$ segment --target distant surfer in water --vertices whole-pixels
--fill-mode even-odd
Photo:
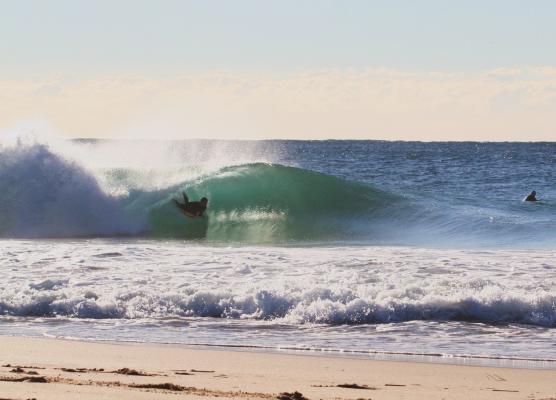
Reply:
[[[182,192],[184,202],[182,203],[175,199],[173,199],[175,206],[183,212],[186,216],[193,217],[199,217],[203,215],[207,207],[208,203],[208,199],[204,197],[199,201],[190,202],[185,192]]]
[[[525,201],[533,202],[537,201],[536,195],[536,191],[532,191],[525,199]]]

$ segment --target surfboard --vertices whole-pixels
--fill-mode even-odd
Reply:
[[[178,208],[179,211],[186,216],[190,218],[198,218],[199,216],[193,214],[188,212],[187,211],[180,208]]]

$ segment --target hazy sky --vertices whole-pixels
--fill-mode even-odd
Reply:
[[[251,138],[351,138],[425,140],[556,140],[556,1],[287,1],[67,0],[0,0],[0,132],[45,128],[72,137]]]

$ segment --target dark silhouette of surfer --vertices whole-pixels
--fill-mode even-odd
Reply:
[[[175,206],[183,212],[186,216],[193,217],[199,217],[203,215],[207,207],[208,203],[208,199],[204,197],[199,200],[201,201],[196,201],[190,202],[185,192],[182,192],[184,202],[182,203],[175,199],[173,199]]]
[[[532,191],[525,199],[525,201],[528,201],[533,202],[537,201],[536,195],[536,191]]]

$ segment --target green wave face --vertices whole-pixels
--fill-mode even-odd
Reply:
[[[384,208],[396,200],[393,196],[368,186],[323,174],[287,166],[264,164],[249,164],[224,168],[216,173],[172,188],[163,192],[144,192],[131,195],[128,210],[149,209],[150,234],[157,237],[204,239],[227,242],[231,241],[259,243],[295,240],[319,240],[342,239],[363,234],[368,237],[370,229],[369,219],[382,213]],[[184,217],[171,202],[171,198],[179,196],[183,189],[192,201],[204,196],[210,200],[205,217],[193,219]]]

